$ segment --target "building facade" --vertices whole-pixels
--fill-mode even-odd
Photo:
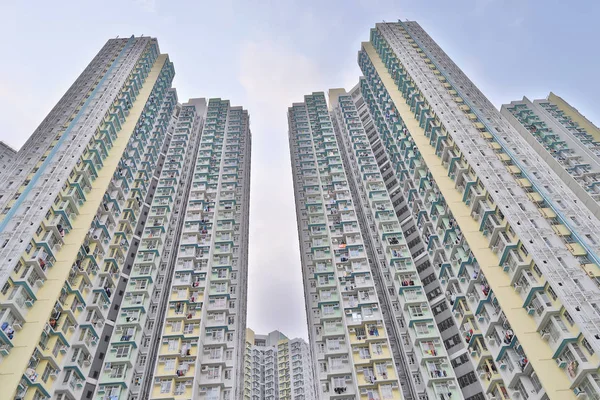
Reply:
[[[361,123],[365,134],[363,147],[372,149],[375,162],[370,170],[379,170],[385,188],[392,204],[391,209],[400,223],[401,230],[415,266],[408,269],[398,268],[394,262],[390,268],[382,255],[384,251],[382,244],[379,240],[373,240],[371,245],[375,250],[374,258],[379,257],[383,275],[381,281],[389,306],[390,323],[395,327],[397,352],[405,369],[404,373],[412,382],[411,397],[422,398],[427,392],[427,387],[434,387],[437,396],[444,395],[442,376],[448,378],[455,376],[458,381],[464,397],[474,399],[481,398],[481,387],[478,383],[473,368],[465,362],[466,350],[458,328],[451,318],[451,308],[455,300],[445,296],[440,280],[436,279],[434,264],[437,260],[428,250],[428,237],[421,238],[418,225],[407,204],[407,193],[409,189],[394,173],[393,161],[383,148],[387,138],[380,134],[375,122],[378,116],[374,113],[372,118],[366,100],[369,95],[366,91],[363,98],[362,86],[358,85],[348,93],[330,90],[330,101],[337,116],[341,141],[345,143],[346,150],[350,153],[357,142],[351,133]],[[441,362],[427,358],[428,352],[422,352],[423,342],[416,339],[423,337],[422,332],[427,330],[433,322],[438,328],[438,332],[429,332],[430,338],[434,336],[434,341],[441,341],[451,363]],[[423,322],[421,316],[413,314],[410,305],[428,303],[432,313]],[[350,154],[348,161],[355,174],[365,171],[364,162],[360,166]],[[452,237],[454,244],[460,242],[460,232],[456,230],[456,235]],[[365,225],[373,226],[371,217],[367,217],[368,221]],[[361,192],[360,197],[368,197],[368,192]],[[407,287],[406,282],[412,283],[417,288]],[[376,211],[381,211],[381,206],[375,206]],[[369,210],[367,205],[366,216]]]
[[[99,399],[196,398],[203,389],[211,399],[234,399],[243,389],[242,369],[245,323],[250,158],[249,113],[220,99],[194,99],[180,105],[173,85],[174,69],[166,54],[161,54],[156,40],[148,37],[109,40],[43,122],[12,159],[9,169],[0,175],[0,358],[0,387],[9,399]],[[209,340],[217,329],[226,333],[212,346],[222,350],[222,359],[214,359]],[[210,381],[205,383],[205,364],[214,370]],[[162,367],[164,361],[176,366],[175,372]],[[199,343],[195,348],[185,347],[188,342]]]
[[[404,398],[427,399],[557,399],[598,398],[600,325],[598,276],[600,245],[595,178],[597,128],[561,99],[551,95],[547,101],[526,102],[536,115],[523,112],[519,101],[498,111],[416,22],[378,23],[357,58],[364,77],[349,93],[339,89],[329,91],[329,111],[323,93],[314,93],[287,110],[306,305],[321,398],[394,399],[400,389]],[[381,359],[396,367],[382,379],[376,372]],[[383,353],[378,353],[370,340],[376,326],[378,334]]]
[[[559,97],[551,93],[547,99],[531,101],[525,97],[520,101],[514,101],[501,107],[501,113],[548,164],[578,196],[581,201],[588,206],[593,213],[600,214],[600,206],[594,203],[600,202],[600,130],[584,117],[574,108]]]
[[[180,225],[174,235],[177,241],[174,245],[172,258],[161,260],[165,267],[173,266],[164,304],[162,325],[155,328],[158,349],[154,358],[146,360],[154,364],[153,382],[144,379],[144,385],[152,384],[152,389],[147,394],[150,399],[181,399],[233,400],[243,397],[247,282],[251,139],[248,112],[239,107],[232,107],[227,100],[211,99],[208,104],[202,133],[189,170],[188,187],[182,200],[185,205],[179,217]],[[190,127],[191,120],[186,120],[183,127]]]
[[[0,141],[0,174],[4,174],[8,170],[10,166],[14,161],[14,158],[17,152],[13,148],[4,143],[5,142]]]
[[[250,329],[246,329],[245,377],[244,400],[317,400],[313,379],[314,377],[313,362],[308,344],[301,338],[289,339],[279,331],[273,331],[266,335],[257,335]]]
[[[416,22],[378,23],[359,53],[359,63],[364,76],[360,81],[361,93],[383,144],[382,149],[392,161],[391,168],[403,191],[410,210],[451,310],[451,323],[457,326],[467,351],[456,351],[452,357],[452,365],[469,361],[488,399],[543,399],[596,398],[598,393],[598,319],[597,303],[599,291],[594,274],[586,273],[598,269],[598,217],[579,196],[493,106]],[[459,377],[464,397],[472,379],[463,380]]]
[[[458,397],[460,392],[438,329],[433,322],[433,313],[424,295],[413,259],[371,148],[354,104],[343,96],[333,99],[331,117],[322,92],[305,96],[305,103],[295,103],[288,111],[290,143],[307,312],[309,323],[309,335],[315,362],[320,398],[371,399],[417,398],[418,393],[424,391],[426,381],[436,381],[428,386],[431,394]],[[411,361],[421,366],[424,373],[417,376],[411,376],[407,367],[408,360],[402,349],[401,327],[404,322],[394,318],[392,300],[405,293],[401,307],[397,304],[399,314],[403,310],[415,320],[405,324],[418,322],[420,327],[420,357]]]

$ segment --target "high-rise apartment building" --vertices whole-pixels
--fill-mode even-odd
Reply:
[[[323,92],[305,96],[305,103],[295,103],[288,111],[290,143],[306,302],[309,325],[309,333],[318,381],[320,398],[401,399],[403,390],[405,398],[415,398],[424,382],[422,378],[408,375],[407,364],[412,361],[430,369],[424,378],[436,380],[440,394],[458,397],[460,392],[439,332],[433,321],[433,313],[427,302],[407,243],[368,141],[354,104],[345,97],[336,98],[330,115]],[[401,350],[402,338],[391,307],[403,308],[422,324],[420,349],[431,358],[422,357],[409,360]],[[406,292],[406,299],[401,306],[392,303],[391,298]],[[396,265],[399,273],[392,276],[389,265]]]
[[[363,43],[357,60],[364,75],[350,93],[336,89],[329,92],[329,112],[322,93],[314,93],[287,110],[309,331],[322,398],[388,399],[397,396],[416,399],[572,399],[597,398],[600,391],[600,342],[599,287],[600,223],[595,198],[596,128],[561,99],[554,96],[531,109],[547,126],[528,120],[514,102],[500,113],[416,22],[377,23],[368,42]],[[539,136],[535,133],[548,128],[555,132]],[[396,366],[385,372],[381,364]],[[529,133],[519,131],[524,124]]]
[[[278,379],[279,377],[278,370],[277,344],[288,338],[279,331],[273,331],[266,335],[259,335],[249,328],[247,328],[245,342],[246,345],[244,365],[245,369],[244,400],[279,400]]]
[[[0,175],[6,172],[9,168],[14,159],[16,152],[13,148],[9,146],[4,142],[0,141]]]
[[[12,160],[11,167],[0,176],[0,386],[7,399],[101,399],[194,398],[231,399],[242,393],[245,319],[250,158],[250,134],[248,113],[220,99],[194,99],[180,105],[172,85],[174,65],[160,52],[155,38],[110,39]]]
[[[520,101],[514,101],[501,107],[501,112],[538,154],[563,180],[564,184],[574,191],[582,202],[588,206],[593,213],[600,216],[600,205],[596,204],[600,202],[600,130],[579,113],[576,109],[551,92],[547,99],[531,101],[525,97]]]
[[[173,228],[175,240],[172,255],[161,260],[163,267],[172,269],[165,280],[167,282],[160,326],[152,327],[158,335],[156,344],[150,341],[150,346],[159,346],[146,361],[154,365],[154,380],[150,382],[142,376],[143,385],[152,385],[152,390],[139,398],[162,399],[180,398],[184,399],[233,400],[243,397],[247,280],[251,142],[248,112],[239,107],[232,107],[227,100],[211,99],[208,104],[203,130],[192,159],[183,200],[184,206],[178,218],[178,226]],[[180,127],[183,134],[193,123],[189,114]],[[140,268],[144,268],[146,256],[138,254]],[[186,150],[181,145],[176,154]],[[109,382],[114,390],[119,386]]]
[[[313,363],[308,344],[301,338],[289,339],[279,331],[273,331],[266,335],[257,335],[250,329],[246,329],[245,375],[244,400],[317,400],[315,393]]]

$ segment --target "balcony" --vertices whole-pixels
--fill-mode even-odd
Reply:
[[[560,348],[569,343],[575,343],[578,339],[579,333],[575,328],[569,329],[562,319],[560,315],[551,315],[546,323],[540,331],[541,338],[549,344],[553,351],[557,352]]]
[[[544,291],[540,290],[532,294],[529,303],[527,303],[525,307],[529,315],[532,315],[537,324],[538,329],[542,326],[546,324],[548,320],[551,316],[559,314],[562,307],[558,298],[556,300],[552,301]]]
[[[429,373],[428,379],[431,381],[446,381],[449,377],[453,377],[453,369],[445,359],[440,360],[425,361],[425,365],[426,369]]]
[[[44,245],[43,247],[37,246],[31,256],[31,257],[25,260],[26,265],[34,267],[34,269],[39,275],[41,279],[46,279],[47,270],[53,266],[55,259],[51,252],[48,252]],[[21,277],[20,279],[25,279]]]
[[[24,320],[20,318],[12,311],[6,307],[0,307],[0,351],[3,356],[7,356],[13,346],[12,341],[14,338],[22,328],[24,324]]]
[[[544,290],[544,284],[541,282],[539,282],[530,269],[523,269],[513,285],[516,292],[519,293],[525,304],[530,302],[533,295],[537,292]]]
[[[503,264],[508,256],[508,252],[513,249],[517,249],[518,239],[512,236],[509,236],[508,231],[500,231],[495,241],[490,242],[491,246],[491,250],[498,256],[500,260],[500,264]]]
[[[29,309],[34,305],[36,299],[30,295],[30,292],[26,289],[24,285],[14,285],[11,291],[5,301],[3,301],[3,305],[11,308],[15,315],[17,319],[21,320],[25,320]]]
[[[483,223],[486,217],[491,214],[495,213],[495,207],[485,197],[478,200],[473,204],[471,214],[472,218],[476,220],[480,225],[480,230],[483,229]]]
[[[399,291],[399,299],[401,307],[407,311],[409,306],[418,305],[423,303],[427,301],[424,291],[420,286],[415,288],[411,288]]]
[[[381,320],[382,317],[377,304],[372,304],[372,305],[360,307],[356,309],[346,309],[344,313],[345,313],[346,324],[350,326],[361,325],[365,322],[371,321],[377,323]]]
[[[511,283],[513,284],[516,283],[516,279],[520,274],[522,270],[530,268],[531,264],[531,260],[530,256],[524,257],[519,249],[510,249],[506,258],[501,264],[505,273],[506,271],[512,279]]]
[[[417,344],[416,353],[417,357],[423,365],[428,361],[440,360],[446,358],[446,353],[440,339],[435,339],[433,340],[427,340],[423,341],[417,340]]]

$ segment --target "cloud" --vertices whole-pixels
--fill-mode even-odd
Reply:
[[[140,7],[144,11],[150,13],[155,13],[157,10],[157,0],[134,0],[134,3]]]
[[[17,86],[15,82],[4,80],[0,80],[0,109],[2,109],[2,113],[0,113],[0,125],[2,128],[0,131],[0,139],[12,147],[17,150],[21,147],[37,127],[51,107],[48,100],[40,100],[36,95],[36,88],[24,86]]]
[[[239,80],[249,99],[253,102],[267,107],[268,111],[283,111],[294,102],[302,101],[304,95],[314,91],[322,90],[324,79],[316,63],[304,55],[294,51],[293,47],[282,42],[265,40],[261,41],[248,41],[242,47],[240,62],[240,71]]]
[[[515,28],[517,27],[521,27],[523,24],[525,20],[525,19],[522,15],[517,17],[511,22],[511,27]]]
[[[326,90],[325,79],[316,62],[295,50],[293,46],[281,41],[264,40],[244,42],[240,54],[238,79],[245,92],[245,103],[250,113],[252,136],[252,180],[250,223],[249,284],[248,301],[249,307],[248,326],[261,334],[277,328],[290,337],[307,337],[301,270],[287,129],[287,108],[294,102],[303,102],[303,96],[312,92]]]
[[[475,2],[475,6],[473,9],[473,15],[476,16],[481,17],[485,15],[489,9],[491,7],[498,1],[496,0],[478,0]]]
[[[357,85],[359,81],[359,78],[362,74],[360,69],[358,65],[354,65],[350,68],[347,68],[341,71],[340,78],[343,84],[343,88],[347,91],[350,91],[353,87]]]

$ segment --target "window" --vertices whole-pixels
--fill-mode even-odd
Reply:
[[[474,372],[472,371],[458,378],[458,381],[461,388],[463,388],[472,384],[476,382],[477,382],[477,378]]]
[[[195,325],[193,324],[186,324],[184,327],[184,334],[189,334],[193,333],[193,332]]]
[[[572,326],[574,325],[574,322],[572,318],[568,312],[569,311],[565,311],[563,315],[569,324]]]
[[[181,330],[182,322],[183,321],[175,321],[171,323],[171,330],[174,332],[179,332]]]
[[[582,345],[590,355],[594,355],[594,351],[593,349],[587,340],[587,339],[584,338],[582,341]]]
[[[41,377],[42,381],[46,383],[48,379],[50,374],[53,370],[53,368],[48,364],[47,364]]]
[[[449,349],[461,343],[459,334],[456,334],[451,337],[445,340],[444,341],[444,345],[446,349]]]
[[[551,296],[553,300],[556,300],[557,299],[557,295],[556,294],[552,288],[551,286],[548,286],[547,290],[550,295]]]
[[[469,359],[467,355],[465,354],[464,354],[459,357],[451,361],[453,368],[457,368],[459,366],[468,362],[469,362]]]
[[[418,385],[420,385],[422,383],[420,373],[414,373],[412,376],[414,382]]]
[[[164,365],[164,370],[167,371],[171,371],[175,369],[175,359],[171,358],[167,359],[166,358]]]
[[[539,393],[542,388],[542,386],[537,375],[538,374],[533,373],[530,378],[532,384],[536,393]]]
[[[115,346],[116,350],[116,358],[124,358],[128,356],[130,347],[129,345],[126,345],[122,346]]]
[[[123,364],[116,364],[118,365],[114,365],[111,367],[110,378],[120,378],[124,377],[125,367],[125,365]]]
[[[161,381],[161,393],[170,393],[171,391],[171,387],[172,381],[170,380],[165,380]]]
[[[448,318],[440,322],[438,325],[440,332],[442,332],[448,329],[453,326],[454,326],[454,322],[451,316]]]
[[[73,370],[69,369],[65,371],[64,380],[63,378],[63,383],[65,383],[66,384],[69,380],[71,376]]]
[[[445,301],[441,303],[434,307],[433,308],[432,310],[434,314],[434,315],[438,316],[437,315],[448,309],[448,306],[446,302]]]
[[[385,400],[392,399],[394,398],[393,393],[392,385],[384,385],[380,386],[382,397]]]

